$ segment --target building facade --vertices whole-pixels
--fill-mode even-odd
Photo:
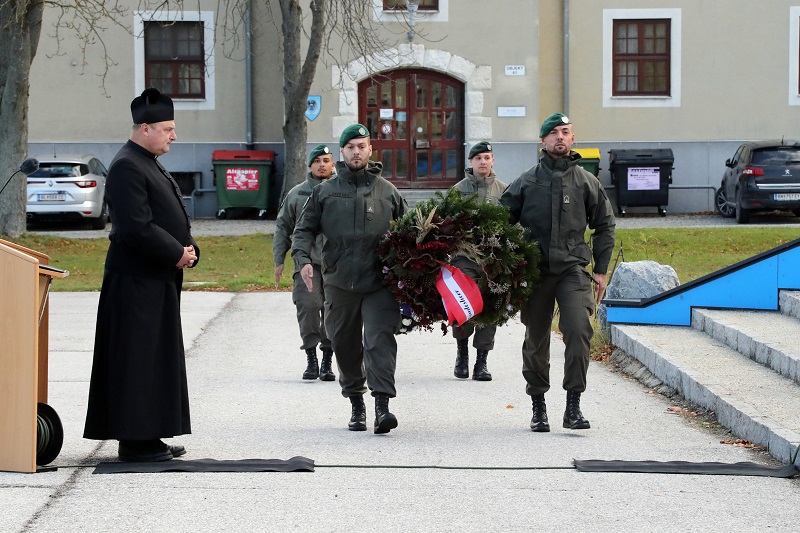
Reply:
[[[610,149],[671,149],[674,159],[669,196],[670,213],[711,211],[726,161],[743,139],[800,138],[800,1],[776,0],[756,5],[742,0],[616,0],[507,0],[489,3],[476,0],[422,0],[416,13],[410,13],[404,1],[364,0],[373,5],[372,21],[388,46],[365,57],[342,57],[319,64],[308,102],[309,146],[326,142],[334,148],[340,132],[350,123],[363,122],[373,131],[374,159],[384,162],[384,174],[412,199],[448,187],[462,177],[470,145],[485,139],[493,142],[498,176],[508,183],[535,163],[539,147],[538,124],[553,111],[564,111],[573,120],[577,148],[599,148],[599,179],[613,192],[615,185],[608,167]],[[54,39],[48,37],[56,13],[48,11],[31,78],[29,138],[31,154],[93,153],[107,164],[130,132],[129,101],[149,84],[173,95],[179,139],[162,162],[173,173],[193,179],[192,212],[199,217],[214,216],[217,206],[213,153],[217,150],[272,150],[278,154],[271,178],[271,210],[276,211],[283,180],[283,87],[280,22],[272,20],[262,4],[255,1],[248,25],[229,25],[231,14],[216,12],[218,1],[201,0],[185,11],[129,12],[124,22],[131,32],[110,24],[101,36],[113,61],[102,86],[100,48],[90,47],[84,63],[79,44],[65,39],[57,52]]]

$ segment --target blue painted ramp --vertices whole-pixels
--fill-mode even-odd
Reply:
[[[639,299],[605,299],[601,302],[606,305],[608,323],[668,325],[691,326],[691,311],[693,307],[738,309],[778,310],[778,292],[782,289],[800,289],[800,238],[768,251],[649,298]]]

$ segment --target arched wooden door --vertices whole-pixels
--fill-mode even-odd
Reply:
[[[447,188],[464,176],[464,84],[450,76],[430,71],[415,69],[401,69],[378,75],[359,83],[359,120],[370,129],[373,151],[372,160],[383,162],[383,176],[391,181],[399,188]]]

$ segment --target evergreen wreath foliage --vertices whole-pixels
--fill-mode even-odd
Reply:
[[[479,265],[481,274],[477,282],[484,301],[484,310],[470,320],[477,327],[503,325],[520,310],[539,281],[539,264],[541,255],[538,244],[529,240],[528,230],[517,224],[509,224],[507,209],[503,206],[477,202],[474,195],[464,195],[451,189],[446,195],[438,191],[435,198],[419,202],[415,208],[393,222],[376,250],[382,265],[383,280],[403,309],[404,327],[410,320],[421,329],[433,330],[433,323],[440,322],[443,333],[447,331],[447,314],[435,285],[441,265],[450,263],[456,257],[464,257]]]

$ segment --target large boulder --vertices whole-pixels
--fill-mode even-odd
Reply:
[[[653,261],[645,260],[646,261],[623,262],[618,265],[606,290],[605,299],[635,299],[651,297],[676,287],[680,284],[677,274],[671,266],[663,265]],[[611,334],[607,321],[606,305],[601,305],[598,310],[598,317],[602,331],[607,335]]]

